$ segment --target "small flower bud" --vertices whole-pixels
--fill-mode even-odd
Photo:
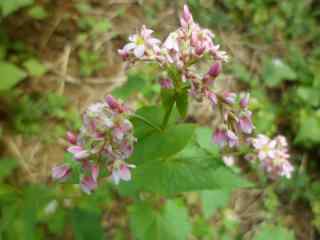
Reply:
[[[222,68],[221,64],[218,62],[216,63],[214,63],[210,68],[208,72],[208,75],[212,77],[212,78],[216,78],[220,73]]]
[[[228,144],[230,148],[237,146],[239,144],[239,140],[237,136],[233,131],[229,130],[226,133]]]
[[[83,191],[88,194],[89,194],[94,190],[97,188],[97,183],[93,178],[92,176],[87,176],[83,177],[80,183],[80,186]]]
[[[71,171],[70,167],[66,165],[59,165],[61,166],[57,166],[52,169],[52,178],[55,180],[63,181],[67,179],[66,178],[70,175]]]
[[[216,106],[218,103],[218,99],[215,93],[211,92],[212,91],[207,91],[206,94],[211,104],[213,110],[215,110]]]
[[[198,56],[202,55],[204,52],[206,48],[205,46],[198,46],[197,48],[196,46],[195,52]]]
[[[182,27],[185,27],[193,22],[193,18],[191,13],[187,5],[184,5],[183,11],[182,15],[180,19],[180,24],[181,22]]]
[[[250,95],[249,93],[245,93],[240,100],[240,104],[241,108],[247,108],[249,104]]]
[[[212,138],[213,142],[214,143],[218,145],[218,146],[222,148],[223,147],[224,147],[226,143],[228,138],[226,134],[226,131],[220,128],[217,128],[214,133]]]
[[[69,131],[67,133],[67,140],[70,144],[75,145],[77,142],[77,136],[73,133]]]
[[[241,131],[246,134],[251,134],[254,128],[251,118],[251,112],[248,112],[244,114],[245,115],[240,116],[238,124]]]

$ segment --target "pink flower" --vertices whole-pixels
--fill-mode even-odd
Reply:
[[[121,161],[116,161],[118,162],[115,162],[112,173],[112,179],[115,184],[119,184],[119,183],[121,180],[126,181],[130,181],[131,179],[131,175],[130,168],[135,168],[135,165],[127,164]]]
[[[77,136],[73,133],[69,131],[67,133],[67,140],[70,144],[75,145],[77,142]]]
[[[275,141],[271,141],[267,136],[260,134],[256,137],[256,138],[252,140],[253,145],[258,152],[258,156],[260,160],[263,160],[268,157],[274,157],[275,153],[275,149],[276,143]]]
[[[88,157],[91,154],[86,150],[81,147],[82,146],[73,145],[75,146],[71,146],[66,150],[71,153],[72,153],[74,157],[76,160],[80,160]]]
[[[70,175],[71,171],[70,167],[66,165],[59,165],[61,166],[57,166],[52,169],[52,178],[55,180],[63,181],[66,180],[69,175]]]
[[[280,176],[284,176],[285,177],[290,178],[294,169],[294,168],[288,160],[290,156],[288,153],[287,143],[286,139],[282,136],[278,136],[274,139],[270,139],[264,135],[258,135],[254,140],[253,138],[252,143],[255,148],[256,152],[261,163],[262,168],[268,173],[270,177],[274,179]]]
[[[238,124],[241,131],[246,134],[251,134],[254,128],[251,118],[251,112],[246,112],[246,113],[241,116],[240,116]]]
[[[97,188],[97,183],[92,176],[86,176],[84,177],[83,177],[80,183],[80,186],[83,191],[88,194],[89,194],[94,190]]]
[[[130,54],[133,54],[136,58],[140,59],[146,55],[148,51],[159,51],[159,48],[160,40],[156,38],[152,37],[153,30],[149,29],[144,25],[143,25],[141,30],[139,34],[135,34],[130,36],[129,39],[130,42],[123,47],[125,48],[118,50],[118,51],[122,58],[127,59]]]

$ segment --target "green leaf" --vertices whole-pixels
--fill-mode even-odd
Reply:
[[[192,124],[181,124],[177,125],[170,126],[166,129],[162,131],[155,131],[151,134],[143,138],[139,139],[138,143],[135,145],[135,149],[133,154],[131,158],[131,161],[138,165],[147,162],[153,161],[157,159],[164,159],[169,157],[177,153],[183,149],[188,143],[193,136],[195,128]]]
[[[34,59],[29,59],[23,63],[23,65],[27,70],[30,75],[34,77],[40,77],[44,75],[47,71],[47,68],[41,63],[38,60]]]
[[[183,240],[187,239],[191,231],[191,225],[189,219],[187,210],[181,202],[171,200],[166,202],[164,208],[159,211],[154,210],[148,204],[144,203],[137,204],[132,207],[130,211],[130,227],[134,237],[134,239],[139,240],[164,240],[162,239],[171,240]]]
[[[176,103],[178,111],[180,114],[181,118],[185,118],[187,114],[188,108],[188,94],[187,90],[183,90],[183,91],[176,94]]]
[[[272,240],[293,240],[295,239],[294,234],[293,232],[286,229],[280,226],[278,226],[263,224],[259,232],[255,235],[254,240],[269,240],[270,238],[270,236],[272,236]]]
[[[0,181],[9,176],[16,167],[17,167],[18,163],[15,159],[7,158],[3,158],[1,159],[0,160]]]
[[[41,20],[47,18],[48,16],[48,14],[45,9],[41,6],[38,5],[33,7],[28,11],[29,16],[30,16],[35,19],[37,20]]]
[[[320,94],[319,96],[320,89],[319,89],[312,87],[305,87],[301,86],[297,88],[296,93],[299,98],[303,101],[303,103],[316,107],[320,105]]]
[[[152,161],[148,161],[141,165],[139,165],[137,161],[137,167],[133,172],[133,176],[132,181],[120,184],[120,191],[125,195],[135,194],[138,191],[154,192],[166,195],[170,195],[181,192],[205,190],[212,189],[224,189],[232,190],[241,187],[249,187],[252,185],[246,180],[232,172],[229,168],[225,167],[220,159],[216,159],[206,151],[200,148],[191,142],[187,147],[177,154],[167,159],[160,159]]]
[[[202,191],[200,194],[202,206],[202,210],[205,217],[209,218],[214,215],[217,209],[225,207],[228,205],[231,196],[231,192],[227,190],[219,189],[218,190]]]
[[[23,7],[29,6],[29,5],[33,4],[34,1],[32,0],[1,0],[0,3],[0,7],[2,15],[5,17],[13,13]]]
[[[283,82],[285,80],[294,80],[298,77],[297,76],[293,69],[281,60],[279,59],[272,59],[267,62],[264,67],[264,71],[263,76],[265,83],[268,87],[273,87],[277,86]]]
[[[23,208],[21,208],[21,215],[23,222],[22,228],[24,239],[39,239],[37,230],[38,216],[39,213],[44,207],[48,202],[50,194],[48,187],[37,185],[33,185],[26,188],[23,194]]]
[[[1,77],[0,86],[0,91],[3,90],[9,90],[15,86],[15,85],[26,77],[26,73],[19,68],[13,64],[5,62],[1,61],[3,62],[0,62],[0,73]]]
[[[77,209],[72,210],[72,222],[74,231],[75,239],[78,240],[88,240],[86,239],[95,240],[101,240],[105,239],[104,236],[103,230],[101,224],[101,215],[95,212],[91,212],[81,209],[75,208]]]

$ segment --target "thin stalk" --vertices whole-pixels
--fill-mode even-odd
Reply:
[[[143,117],[139,115],[135,114],[130,117],[135,118],[143,122],[152,128],[156,130],[161,132],[162,130],[162,129],[149,121]]]

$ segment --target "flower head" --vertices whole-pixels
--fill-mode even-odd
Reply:
[[[133,151],[136,140],[133,134],[133,126],[128,118],[131,112],[122,102],[109,95],[105,98],[105,102],[98,102],[91,105],[87,108],[83,115],[83,124],[78,135],[68,133],[68,141],[71,145],[66,150],[73,155],[75,161],[79,161],[82,174],[80,180],[80,185],[82,190],[87,193],[91,193],[98,185],[99,175],[101,165],[109,167],[114,165],[115,162],[122,162],[118,169],[120,178],[124,180],[130,180],[125,168],[132,165],[126,165],[125,160],[129,158]],[[59,180],[65,179],[69,174],[71,170],[68,166],[64,165],[53,169],[53,178]],[[149,34],[147,31],[145,34]]]
[[[271,139],[264,135],[259,134],[257,138],[252,139],[252,144],[256,151],[257,156],[260,162],[262,167],[266,172],[270,174],[269,176],[274,179],[280,176],[284,176],[285,177],[290,178],[294,169],[293,165],[289,161],[290,156],[288,153],[287,142],[285,138],[280,135],[273,139]]]
[[[159,48],[160,40],[156,38],[152,37],[153,30],[149,29],[144,25],[143,25],[140,32],[136,34],[131,35],[129,38],[129,43],[124,46],[123,49],[118,50],[119,53],[121,57],[125,60],[126,60],[132,55],[138,59],[142,59],[144,57],[149,57],[154,58],[156,51],[157,53],[160,49]]]

